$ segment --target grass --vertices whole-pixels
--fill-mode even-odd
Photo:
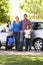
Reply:
[[[15,56],[11,55],[10,57],[10,55],[6,56],[8,55],[4,56],[6,55],[1,55],[0,58],[0,65],[43,65],[43,57],[41,56]]]

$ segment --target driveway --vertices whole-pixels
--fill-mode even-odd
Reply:
[[[20,51],[15,51],[15,49],[9,50],[6,51],[4,47],[3,46],[1,50],[0,48],[0,55],[28,55],[37,56],[35,55],[43,56],[43,51],[36,51],[33,49],[30,51],[24,51],[26,50]]]

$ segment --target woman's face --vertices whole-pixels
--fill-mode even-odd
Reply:
[[[9,20],[8,25],[11,25],[11,22]]]
[[[27,29],[30,29],[29,25],[28,27],[27,25]]]
[[[19,22],[19,17],[17,15],[15,19],[16,19],[16,22]]]

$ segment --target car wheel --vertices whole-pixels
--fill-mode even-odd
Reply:
[[[35,50],[41,50],[43,46],[43,41],[40,39],[36,39],[34,42],[34,46]]]

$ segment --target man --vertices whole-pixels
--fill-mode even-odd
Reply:
[[[27,25],[31,27],[29,28],[32,28],[30,20],[28,20],[28,15],[26,14],[24,14],[24,20],[22,20],[22,30],[24,31],[26,29]]]
[[[24,35],[24,31],[27,27],[28,25],[31,29],[32,27],[30,20],[28,20],[28,15],[26,14],[24,14],[24,20],[22,20],[22,25],[23,37],[23,43],[24,41],[24,37],[25,39]],[[27,51],[27,48],[24,49]],[[31,49],[30,47],[29,51]],[[26,44],[27,45],[27,41]],[[31,41],[30,40],[30,42],[31,42]],[[31,44],[30,43],[30,45],[31,45]],[[26,46],[26,47],[27,47],[28,46]]]

